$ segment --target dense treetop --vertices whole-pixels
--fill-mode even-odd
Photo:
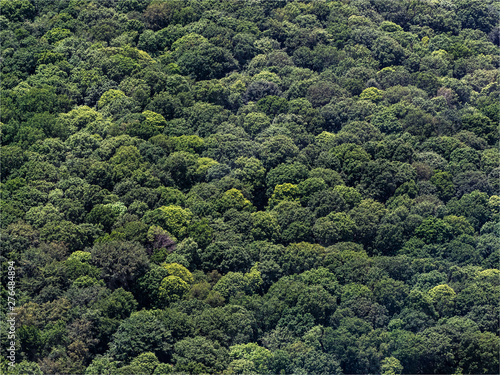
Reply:
[[[213,373],[236,374],[494,373],[498,372],[500,294],[499,265],[500,156],[499,147],[499,4],[492,0],[341,0],[260,0],[0,0],[1,82],[1,212],[2,266],[16,262],[17,364],[14,374],[122,374]],[[7,272],[2,273],[2,298],[7,299]],[[8,361],[2,356],[0,366],[4,371]]]

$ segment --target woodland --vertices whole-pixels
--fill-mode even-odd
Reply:
[[[161,375],[166,374],[499,374],[500,259],[499,46],[499,3],[493,0],[32,0],[0,0],[1,94],[1,345],[0,372],[7,374]],[[5,354],[9,263],[15,267],[16,366],[10,366]]]

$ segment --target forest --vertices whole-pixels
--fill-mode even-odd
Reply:
[[[1,342],[0,372],[7,374],[161,375],[166,374],[322,374],[499,374],[500,329],[500,169],[499,132],[500,2],[485,0],[0,0],[1,92]],[[7,357],[8,301],[15,300],[15,366]]]

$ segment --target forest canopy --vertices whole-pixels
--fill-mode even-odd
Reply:
[[[261,0],[0,0],[1,92],[1,270],[15,264],[16,366],[11,367],[4,351],[0,360],[1,373],[24,374],[338,374],[493,374],[499,370],[500,257],[499,48],[499,3],[492,0],[415,1],[395,0]],[[7,272],[2,272],[1,303],[6,306],[9,293]],[[6,326],[6,310],[1,308],[0,320]],[[7,342],[7,330],[2,330],[2,346]]]

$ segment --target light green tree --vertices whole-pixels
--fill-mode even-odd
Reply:
[[[162,264],[162,267],[168,272],[169,276],[175,276],[180,278],[187,283],[191,284],[195,281],[194,280],[192,273],[186,268],[180,264],[176,263],[170,263],[166,264]]]
[[[184,238],[187,234],[187,228],[193,216],[192,212],[188,209],[183,209],[182,207],[174,205],[163,206],[154,210],[146,212],[142,220],[147,224],[154,224],[160,226],[173,235],[178,238]]]
[[[103,93],[97,104],[99,109],[101,109],[107,105],[111,103],[117,99],[126,97],[125,93],[123,91],[114,89],[111,89]]]
[[[431,289],[428,293],[431,298],[434,305],[440,316],[444,316],[449,315],[454,311],[455,306],[456,294],[454,290],[450,286],[446,284],[442,284],[435,287]]]
[[[140,368],[142,373],[143,372],[146,374],[153,374],[153,373],[155,369],[160,363],[158,359],[154,353],[150,352],[146,352],[141,354],[132,360],[130,364],[132,366],[136,366]]]
[[[285,201],[299,201],[300,190],[298,186],[294,184],[288,183],[283,184],[275,186],[274,191],[269,201],[269,205],[271,208],[277,206],[280,202]]]
[[[403,367],[400,362],[397,358],[390,356],[392,357],[387,357],[382,360],[381,365],[381,374],[384,375],[398,375],[402,373]]]
[[[383,94],[384,94],[383,90],[378,89],[375,87],[370,87],[363,90],[363,92],[359,95],[360,99],[365,100],[369,100],[373,102],[378,102],[382,100],[383,98]]]
[[[218,206],[220,211],[226,211],[232,208],[243,211],[253,211],[254,207],[248,199],[246,199],[240,190],[233,188],[223,193],[218,202]]]

